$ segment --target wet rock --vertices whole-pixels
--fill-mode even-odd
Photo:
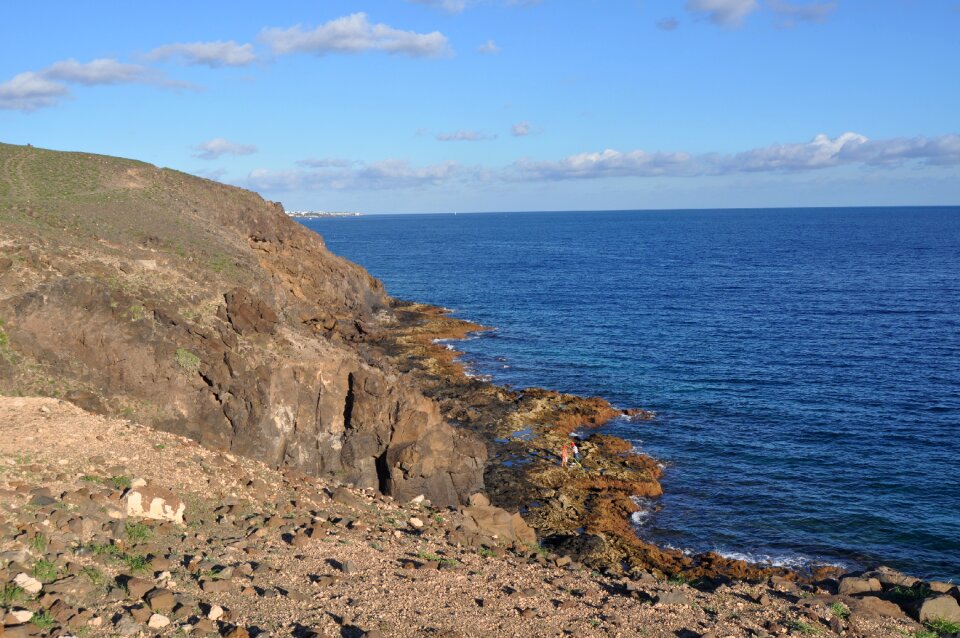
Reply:
[[[185,509],[185,505],[173,492],[157,486],[146,486],[139,488],[131,488],[125,497],[126,509],[127,516],[171,521],[177,523],[183,524],[183,517]]]

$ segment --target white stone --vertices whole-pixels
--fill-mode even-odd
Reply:
[[[14,579],[14,583],[28,593],[28,594],[35,595],[40,592],[43,586],[40,581],[24,573],[19,573]]]
[[[225,614],[224,610],[221,606],[217,605],[213,605],[210,610],[207,616],[210,620],[215,621],[221,618]]]
[[[417,529],[423,528],[424,524],[422,520],[416,517],[409,518],[410,525]]]
[[[425,495],[421,494],[410,500],[411,505],[412,504],[421,504],[425,499]]]
[[[138,488],[147,486],[147,481],[142,478],[134,478],[131,483],[131,488]]]
[[[168,626],[170,623],[170,619],[166,616],[159,614],[155,613],[148,619],[148,627],[158,629]]]
[[[27,610],[22,609],[18,609],[13,611],[8,614],[8,618],[12,618],[15,622],[9,624],[22,624],[30,621],[34,617],[34,612]]]

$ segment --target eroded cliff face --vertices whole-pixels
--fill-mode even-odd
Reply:
[[[457,504],[481,487],[486,448],[475,436],[445,423],[437,407],[387,361],[361,345],[393,320],[384,287],[359,267],[329,253],[319,237],[252,193],[126,160],[0,145],[0,177],[8,186],[0,191],[0,320],[4,321],[0,361],[0,393],[35,392],[63,396],[89,409],[132,417],[164,430],[189,436],[207,445],[315,475],[330,475],[404,499],[423,494],[438,504]],[[49,174],[54,186],[28,177]],[[65,182],[62,174],[71,172],[78,177]]]

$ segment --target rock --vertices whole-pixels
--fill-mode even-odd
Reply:
[[[41,507],[46,507],[58,503],[57,499],[50,496],[42,495],[35,495],[29,502],[30,506]]]
[[[921,603],[918,614],[920,623],[937,619],[941,619],[955,623],[960,622],[960,606],[954,597],[947,595],[927,598]]]
[[[131,598],[136,599],[141,599],[148,591],[152,590],[155,586],[153,582],[141,578],[134,577],[127,579],[124,584]]]
[[[279,320],[276,312],[260,299],[255,297],[247,290],[236,288],[225,294],[226,312],[229,322],[240,335],[250,335],[259,333],[272,334],[276,332]]]
[[[865,596],[858,599],[850,599],[849,606],[853,615],[860,615],[873,618],[880,617],[898,618],[899,619],[906,618],[906,615],[900,607],[892,602],[881,599],[874,596]]]
[[[957,585],[950,583],[935,581],[930,581],[925,583],[924,583],[930,590],[936,593],[950,593],[957,588]]]
[[[244,627],[236,626],[231,629],[225,634],[224,633],[224,638],[249,638],[249,633]]]
[[[225,612],[223,608],[219,605],[212,605],[209,610],[207,614],[207,618],[213,621],[218,620],[223,617]]]
[[[657,594],[654,599],[656,604],[665,605],[674,605],[693,606],[693,600],[688,596],[682,593],[668,591]]]
[[[854,595],[882,591],[882,587],[880,581],[875,578],[844,577],[840,582],[838,593],[841,595]]]
[[[22,624],[30,621],[34,617],[34,612],[23,609],[20,609],[9,612],[3,621],[3,624],[11,625],[16,624]]]
[[[205,579],[200,582],[200,588],[205,593],[218,593],[229,592],[234,588],[232,584],[229,580],[213,579]]]
[[[360,509],[366,507],[367,502],[356,495],[352,491],[345,487],[338,487],[333,492],[331,496],[333,500],[349,507]]]
[[[42,583],[38,580],[24,573],[19,573],[14,579],[14,584],[22,588],[27,594],[36,595],[41,591],[43,587]]]
[[[901,572],[885,566],[881,566],[875,570],[865,573],[864,577],[871,578],[875,578],[885,587],[893,587],[897,586],[911,588],[919,582],[917,578],[903,574]]]
[[[142,627],[129,613],[125,613],[119,618],[114,627],[117,633],[122,636],[132,636],[141,632]]]
[[[488,497],[484,493],[479,492],[472,494],[469,498],[469,504],[471,507],[480,506],[484,507],[492,505],[491,504]]]
[[[149,628],[158,629],[163,628],[169,625],[171,621],[167,616],[162,615],[158,613],[153,613],[150,617],[147,624]]]
[[[126,515],[132,517],[139,517],[160,520],[168,520],[176,523],[183,524],[183,516],[185,509],[185,505],[173,492],[157,486],[147,486],[139,488],[131,488],[125,496],[126,508]]]
[[[167,589],[157,588],[147,593],[144,599],[150,609],[154,612],[168,612],[172,610],[176,602],[173,592]]]
[[[500,508],[491,506],[470,506],[462,509],[464,517],[463,526],[465,533],[486,535],[507,543],[518,542],[529,545],[536,544],[536,532],[528,526],[519,514],[512,514]]]
[[[414,529],[419,529],[423,528],[424,524],[422,520],[416,517],[412,517],[409,519],[409,523]]]

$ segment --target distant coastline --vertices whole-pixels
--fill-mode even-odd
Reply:
[[[291,217],[298,218],[307,218],[305,219],[316,218],[345,217],[358,217],[363,216],[363,213],[357,212],[346,212],[324,211],[286,211],[286,214]]]

